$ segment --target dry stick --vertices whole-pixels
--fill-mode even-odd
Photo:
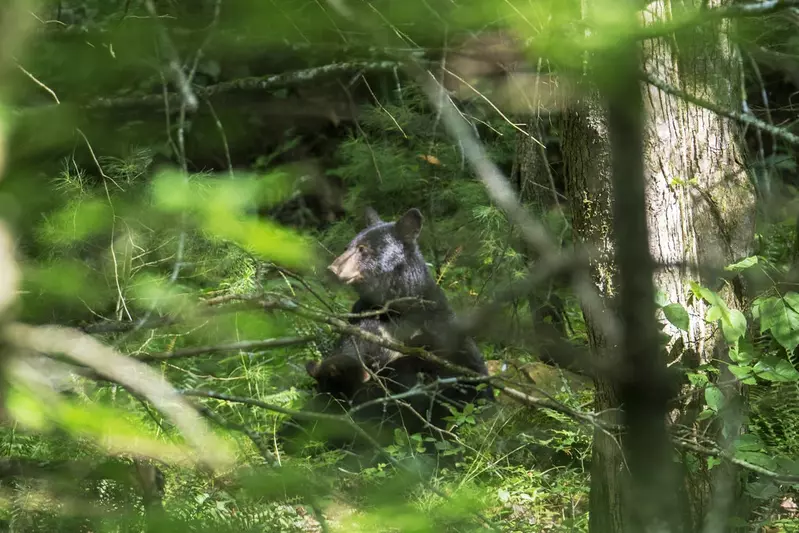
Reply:
[[[199,97],[206,98],[233,91],[263,91],[313,82],[319,78],[331,77],[349,72],[367,71],[374,72],[391,71],[402,65],[395,61],[354,61],[342,63],[336,63],[274,75],[246,77],[205,87],[198,87],[194,90]],[[84,109],[109,109],[123,107],[157,106],[165,103],[175,105],[181,101],[181,94],[167,93],[165,99],[162,95],[146,94],[135,96],[100,98],[81,106]],[[47,106],[55,108],[55,103]]]
[[[286,268],[274,263],[267,263],[269,269],[273,270],[285,276],[293,279],[300,283],[313,297],[332,312],[334,312],[334,310],[330,304],[315,291],[305,279],[304,277]],[[254,257],[253,259],[257,261]]]
[[[247,436],[257,449],[263,458],[271,464],[275,464],[277,460],[258,433],[241,424],[234,423],[226,419],[206,406],[198,403],[194,406],[200,413],[220,426],[239,432]]]
[[[225,313],[241,311],[241,309],[233,306],[214,309],[210,308],[201,309],[196,315],[187,317],[175,316],[165,316],[149,317],[150,310],[144,317],[129,321],[107,321],[83,325],[77,328],[86,333],[97,334],[124,333],[133,330],[140,330],[155,329],[176,324],[187,318],[194,318],[209,319]]]
[[[731,4],[709,9],[697,9],[692,13],[664,23],[638,29],[633,36],[636,39],[653,39],[671,36],[676,32],[723,19],[759,17],[784,11],[799,8],[799,0],[765,0],[755,2]]]
[[[728,461],[732,464],[770,478],[777,482],[789,484],[794,484],[799,483],[799,475],[786,474],[773,471],[741,459],[734,456],[734,454],[718,448],[710,448],[682,439],[673,439],[675,446],[709,457],[719,458]]]

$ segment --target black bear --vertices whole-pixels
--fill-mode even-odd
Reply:
[[[404,398],[402,402],[374,401],[383,399],[387,396],[406,392],[422,381],[424,376],[434,375],[433,367],[425,361],[414,356],[408,356],[355,335],[343,334],[334,350],[320,361],[313,360],[306,363],[306,369],[309,375],[315,379],[317,392],[357,410],[355,420],[368,426],[375,439],[384,444],[390,444],[393,440],[393,427],[404,427],[411,433],[421,432],[427,427],[423,419],[413,413],[424,413],[429,402],[423,394]],[[357,324],[360,329],[386,340],[397,340],[393,334],[393,324],[373,318],[362,318]]]
[[[459,335],[453,325],[454,314],[444,293],[430,274],[417,242],[422,226],[423,218],[419,209],[411,208],[395,222],[383,222],[373,209],[366,209],[367,227],[350,242],[347,248],[328,268],[341,281],[354,287],[360,298],[353,306],[352,314],[388,308],[388,312],[379,319],[392,325],[391,336],[409,346],[422,347],[457,365],[473,370],[481,376],[488,376],[488,370],[483,358],[473,339]],[[429,379],[455,377],[458,373],[419,357],[404,357],[392,361],[394,368],[401,367],[404,374],[397,376],[390,372],[385,374],[404,384],[409,383],[411,375],[421,374]],[[480,398],[493,401],[493,391],[487,383],[481,388],[462,383],[441,389],[438,398],[459,408]],[[439,401],[434,402],[431,413],[429,400],[422,399],[411,403],[426,406],[433,425],[441,427],[443,417],[449,415],[449,409]],[[351,322],[360,324],[359,318],[354,318]]]
[[[418,209],[411,209],[395,222],[384,222],[370,209],[366,210],[367,228],[352,240],[345,252],[328,267],[340,280],[354,287],[360,297],[351,310],[353,314],[388,308],[389,312],[375,317],[352,317],[350,322],[367,332],[411,346],[424,348],[455,364],[471,369],[481,376],[488,376],[488,370],[481,353],[472,339],[458,335],[451,322],[455,316],[443,292],[430,275],[417,243],[423,220]],[[355,407],[356,419],[379,443],[388,444],[393,440],[393,427],[404,427],[410,434],[423,432],[440,436],[451,405],[460,409],[479,398],[493,401],[493,390],[486,384],[479,388],[467,383],[433,383],[439,378],[464,377],[425,358],[399,353],[354,335],[343,334],[334,349],[320,361],[309,361],[305,368],[315,381],[318,394],[309,406],[311,410],[329,413],[336,410],[342,413]],[[312,433],[336,448],[354,439],[341,424],[316,424],[326,434]],[[416,385],[427,385],[426,394],[403,395],[402,402],[382,401],[386,396],[407,392]]]
[[[402,354],[369,341],[359,336],[343,334],[329,355],[320,361],[311,360],[306,363],[306,372],[316,380],[318,392],[330,395],[340,400],[355,404],[364,402],[358,396],[364,384],[370,380],[373,374],[381,373],[394,360],[402,356]],[[384,339],[394,339],[387,325],[375,318],[365,318],[357,322],[358,327],[368,333]]]
[[[418,364],[411,364],[405,355],[369,341],[359,336],[344,333],[331,350],[321,361],[311,360],[305,366],[307,372],[316,382],[316,394],[305,408],[310,412],[345,415],[354,407],[358,409],[352,417],[371,438],[384,445],[391,444],[394,439],[393,428],[398,427],[411,427],[415,433],[424,429],[410,417],[413,406],[377,401],[391,394],[405,392],[415,384]],[[299,438],[303,433],[306,439],[325,442],[328,446],[336,448],[349,447],[354,444],[369,448],[369,443],[360,441],[356,433],[344,425],[326,420],[317,420],[310,424],[297,420],[289,420],[279,433],[279,437],[288,453],[298,450]],[[392,339],[391,324],[375,318],[362,318],[357,324],[361,330],[384,339]]]

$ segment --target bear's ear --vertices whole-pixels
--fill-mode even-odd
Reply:
[[[382,223],[382,221],[377,213],[374,209],[370,207],[366,207],[363,213],[364,219],[366,223],[366,227],[371,227],[376,225]]]
[[[318,362],[314,360],[310,360],[306,362],[305,368],[308,374],[313,378],[317,378],[319,367],[320,366]]]
[[[419,235],[422,227],[423,217],[420,211],[415,208],[411,208],[396,221],[395,226],[397,235],[403,242],[410,243],[415,242]]]
[[[361,383],[365,383],[371,379],[371,374],[368,372],[366,368],[361,367],[359,371],[360,371]]]

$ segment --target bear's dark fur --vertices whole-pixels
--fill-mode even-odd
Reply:
[[[383,222],[371,208],[366,211],[367,227],[352,240],[343,254],[328,267],[339,280],[354,287],[359,296],[351,313],[361,313],[389,307],[382,320],[400,321],[401,327],[394,333],[403,342],[441,352],[443,358],[484,375],[489,374],[484,360],[472,338],[459,338],[452,323],[455,316],[442,289],[438,286],[428,270],[417,243],[423,219],[418,209],[412,208],[395,222]]]
[[[306,366],[307,373],[316,380],[318,392],[330,395],[340,400],[355,404],[364,402],[358,394],[365,383],[371,379],[372,375],[382,372],[391,361],[403,356],[400,353],[371,342],[359,336],[344,334],[330,354],[321,361],[307,361]],[[384,339],[394,339],[389,329],[390,324],[385,324],[376,318],[363,318],[357,324],[363,331]]]
[[[351,310],[355,314],[389,308],[388,312],[377,317],[352,318],[350,322],[367,332],[411,346],[424,348],[450,362],[487,376],[488,370],[482,355],[473,340],[458,335],[452,323],[455,316],[445,295],[430,274],[417,243],[423,220],[418,209],[411,209],[395,222],[383,222],[372,209],[367,211],[367,227],[352,240],[345,251],[328,267],[338,279],[354,287],[360,297]],[[419,384],[430,384],[439,378],[464,377],[458,373],[421,357],[399,353],[354,335],[343,334],[334,350],[320,361],[308,361],[306,369],[316,382],[318,395],[311,409],[329,412],[330,399],[334,400],[339,409],[357,408],[356,421],[366,424],[366,430],[381,443],[388,444],[393,440],[393,427],[403,427],[410,433],[426,432],[435,435],[446,425],[444,418],[451,415],[450,405],[460,409],[480,398],[493,401],[493,392],[487,384],[479,391],[473,384],[461,383],[440,384],[424,393],[403,397],[402,402],[377,400],[405,392]],[[335,447],[343,442],[334,436],[326,442]]]
[[[328,267],[339,280],[354,287],[360,297],[351,310],[354,314],[388,307],[389,312],[381,316],[381,322],[391,325],[391,334],[398,341],[410,346],[424,348],[452,363],[472,370],[483,376],[489,375],[486,364],[473,339],[459,335],[453,325],[454,314],[444,293],[430,274],[417,242],[422,226],[423,217],[416,208],[409,210],[395,222],[383,222],[372,208],[366,211],[367,227],[352,240],[345,251]],[[491,401],[494,393],[487,384],[480,392],[474,386],[459,384],[444,391],[441,398],[460,407],[481,398]],[[407,373],[422,374],[429,379],[459,376],[456,372],[421,358],[405,356],[402,365]],[[449,415],[448,409],[439,405],[434,409],[438,414],[430,421],[437,426],[441,425],[440,417]],[[351,322],[360,324],[359,319],[355,318]],[[406,375],[398,381],[407,382]]]

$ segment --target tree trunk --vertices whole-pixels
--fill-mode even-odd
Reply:
[[[546,125],[542,117],[536,116],[529,119],[525,132],[517,132],[516,152],[510,178],[519,195],[520,200],[534,211],[537,216],[546,217],[551,210],[562,212],[564,195],[558,189],[558,184],[563,185],[562,173],[556,174],[549,161],[550,152],[546,145]],[[526,295],[531,317],[536,328],[540,327],[551,328],[552,331],[566,337],[566,319],[564,305],[556,291],[562,289],[566,284],[564,279],[550,279],[547,284]],[[516,250],[524,256],[530,265],[538,259],[538,255],[528,246],[521,241]],[[544,362],[551,363],[544,350],[539,354]],[[560,176],[561,181],[555,181]]]
[[[659,265],[654,282],[669,303],[681,303],[688,311],[691,321],[687,332],[666,324],[665,332],[672,336],[668,364],[679,362],[691,367],[690,357],[703,363],[726,358],[726,348],[715,327],[705,322],[706,305],[691,295],[688,283],[694,280],[721,294],[731,308],[741,308],[740,293],[718,285],[716,274],[708,270],[722,267],[746,255],[754,230],[755,195],[741,164],[738,128],[729,121],[647,85],[642,87],[647,120],[645,146],[649,240],[651,254]],[[567,115],[563,143],[568,189],[576,239],[599,248],[599,259],[592,264],[592,278],[609,303],[615,295],[616,288],[611,226],[610,159],[605,111],[595,93],[590,93]],[[706,25],[691,43],[679,42],[679,50],[672,37],[644,41],[642,49],[646,73],[696,96],[736,109],[740,72],[726,37]],[[593,452],[590,512],[590,529],[594,532],[625,532],[623,461],[618,442],[601,432],[596,432]],[[686,478],[687,515],[683,522],[683,531],[699,531],[708,509],[710,477],[703,459]],[[694,426],[704,395],[694,394],[672,414],[672,422]],[[618,407],[617,393],[612,384],[596,380],[596,410],[602,412]],[[648,4],[645,23],[665,19],[681,7],[667,1]],[[597,358],[612,349],[591,322],[587,323],[590,345]]]
[[[591,266],[591,275],[606,304],[605,313],[612,312],[608,305],[616,295],[616,275],[612,245],[611,163],[606,114],[600,104],[597,93],[593,93],[583,100],[579,109],[572,110],[565,117],[563,146],[567,177],[567,190],[572,216],[572,225],[576,241],[590,243],[598,250],[597,259]],[[591,489],[589,505],[589,530],[593,532],[624,532],[623,507],[623,459],[618,436],[595,430],[593,444],[591,470]],[[595,379],[595,411],[601,411],[608,422],[620,422],[616,409],[619,405],[617,389],[605,380]],[[587,312],[585,316],[590,349],[595,357],[600,358],[617,346],[611,346],[600,328],[592,322]]]

